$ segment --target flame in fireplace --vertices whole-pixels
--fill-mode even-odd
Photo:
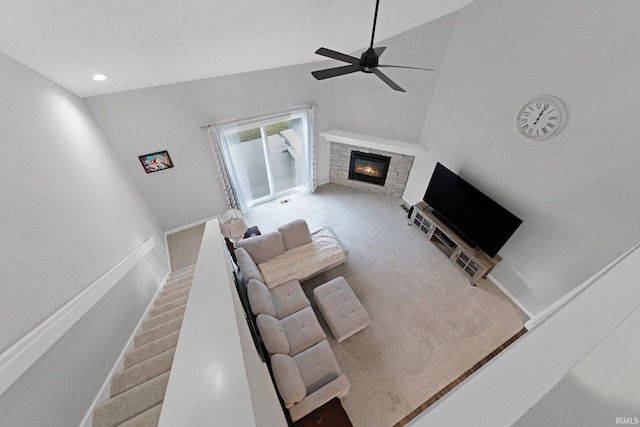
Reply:
[[[366,163],[368,164],[357,164],[354,168],[355,172],[361,174],[376,177],[381,177],[382,173],[380,169],[376,167],[371,163]]]

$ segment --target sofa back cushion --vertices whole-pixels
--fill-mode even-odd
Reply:
[[[281,233],[286,250],[290,250],[311,242],[311,234],[306,221],[299,219],[279,227],[277,231]]]
[[[290,350],[289,345],[283,326],[280,321],[273,317],[265,314],[261,314],[257,316],[256,321],[259,331],[267,351],[271,354],[278,354],[276,353],[288,354]]]
[[[260,264],[284,253],[285,251],[285,247],[281,233],[277,232],[273,232],[257,236],[256,236],[241,240],[236,245],[246,250],[256,264]]]
[[[282,354],[274,354],[271,358],[272,369],[277,388],[287,408],[289,408],[302,401],[306,396],[306,387],[303,381],[300,373],[298,367],[295,362],[290,356]]]
[[[248,280],[247,289],[248,299],[253,315],[265,314],[276,318],[276,311],[272,301],[270,292],[264,283],[254,279]]]
[[[260,281],[264,283],[264,278],[259,268],[247,251],[243,248],[239,247],[234,250],[236,258],[238,267],[246,284],[251,279],[255,279]]]

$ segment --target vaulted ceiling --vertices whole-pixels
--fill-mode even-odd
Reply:
[[[313,54],[321,46],[345,52],[358,51],[369,44],[375,5],[375,0],[125,0],[40,0],[28,1],[0,0],[0,51],[29,67],[79,96],[83,97],[317,61],[324,59]],[[382,0],[380,6],[375,40],[382,40],[443,16],[469,4],[473,0]],[[91,77],[98,73],[106,75],[108,80],[96,82]]]

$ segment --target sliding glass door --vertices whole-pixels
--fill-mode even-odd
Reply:
[[[215,130],[225,151],[225,159],[243,206],[247,207],[295,192],[308,189],[309,175],[310,171],[309,164],[309,114],[307,110],[299,110],[291,113],[251,120],[234,122],[220,126]]]

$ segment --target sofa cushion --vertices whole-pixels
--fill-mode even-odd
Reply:
[[[314,346],[309,348],[293,357],[306,388],[307,393],[311,394],[342,375],[342,373],[328,342],[324,339]]]
[[[297,364],[290,356],[282,354],[274,354],[271,358],[272,369],[277,387],[281,397],[288,408],[301,401],[306,397],[306,388],[299,371]]]
[[[293,279],[281,285],[275,287],[269,291],[272,303],[276,313],[274,317],[281,319],[294,313],[306,307],[310,306],[310,303],[297,279]],[[266,290],[266,285],[264,285]]]
[[[285,247],[281,233],[277,232],[273,232],[241,240],[236,245],[246,250],[256,264],[262,263],[284,253],[285,251]]]
[[[288,354],[292,356],[310,347],[323,340],[326,340],[326,335],[322,329],[314,312],[311,307],[307,307],[282,319],[280,322],[284,330],[288,344],[289,350]]]
[[[311,234],[306,221],[299,219],[293,221],[278,228],[278,231],[281,233],[286,250],[290,250],[311,242]]]
[[[265,314],[270,316],[277,317],[276,310],[272,301],[271,295],[269,290],[264,283],[254,279],[248,280],[247,289],[248,299],[253,315]]]
[[[279,320],[271,316],[263,314],[257,316],[256,322],[261,336],[267,351],[271,354],[281,353],[284,354],[288,354],[290,350],[288,341],[283,326]]]

